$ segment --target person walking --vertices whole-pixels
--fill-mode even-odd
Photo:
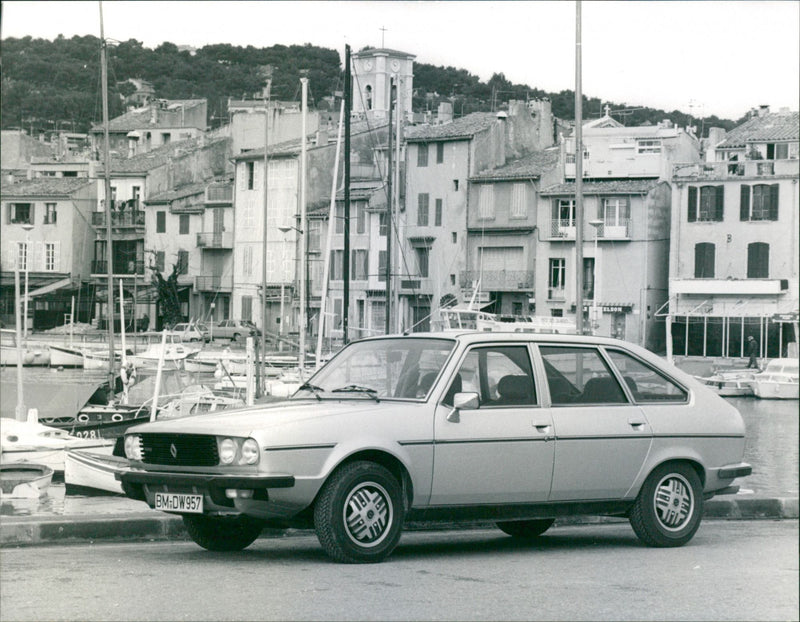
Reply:
[[[754,368],[758,369],[758,364],[757,359],[759,352],[759,345],[752,335],[749,335],[747,343],[747,353],[749,357],[747,368]]]

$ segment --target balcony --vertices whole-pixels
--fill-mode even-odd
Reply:
[[[120,211],[111,211],[111,221],[112,227],[145,227],[145,211],[137,209],[127,210]],[[92,225],[96,227],[104,227],[106,223],[106,215],[104,211],[92,212]]]
[[[575,219],[552,219],[550,222],[550,237],[552,238],[575,239],[576,235]]]
[[[207,249],[233,249],[233,232],[206,232],[197,234],[197,247]]]
[[[678,163],[673,165],[672,170],[673,181],[719,180],[732,179],[766,179],[780,177],[797,177],[800,173],[800,160],[783,160],[753,160],[689,163]]]
[[[205,203],[210,203],[214,204],[219,203],[232,203],[233,199],[233,184],[227,184],[225,185],[212,185],[206,188]]]
[[[473,282],[480,280],[482,290],[495,291],[509,291],[532,290],[534,286],[534,271],[522,270],[515,271],[511,270],[484,270],[480,271],[465,271],[461,273],[460,280],[460,287],[466,289],[472,287]]]
[[[232,276],[208,275],[199,275],[194,277],[194,290],[201,292],[224,292],[232,292],[233,280]]]
[[[671,279],[670,284],[670,294],[707,295],[774,295],[788,292],[789,283],[788,279]]]
[[[113,262],[113,276],[123,276],[127,275],[134,276],[140,276],[144,275],[144,261],[128,261],[120,259]],[[92,275],[99,276],[107,276],[107,270],[108,262],[104,260],[93,260],[91,266]]]
[[[631,238],[631,219],[619,219],[615,224],[604,223],[597,227],[596,232],[598,240],[622,240]],[[587,239],[593,239],[595,227],[591,225],[589,227],[592,231],[591,235],[587,236]]]
[[[548,300],[553,301],[566,301],[566,292],[565,288],[561,287],[548,287]]]

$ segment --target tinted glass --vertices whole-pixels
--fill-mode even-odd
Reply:
[[[540,346],[539,350],[543,359],[552,405],[561,405],[623,404],[628,403],[623,391],[596,348],[584,348]]]
[[[672,401],[685,402],[688,396],[685,390],[646,364],[624,352],[616,350],[608,350],[608,355],[628,386],[637,403],[646,403]]]

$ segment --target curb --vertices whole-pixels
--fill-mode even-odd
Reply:
[[[180,517],[151,511],[133,514],[63,517],[5,517],[0,523],[0,548],[68,543],[120,542],[189,539]],[[798,519],[798,498],[744,498],[740,499],[714,499],[705,503],[704,519],[731,520]],[[404,528],[408,531],[431,531],[455,529],[481,529],[494,527],[493,521],[477,521],[469,523],[442,523],[410,522]],[[560,526],[620,522],[626,519],[590,516],[586,517],[567,517],[558,519],[555,525]],[[279,538],[311,534],[313,530],[289,529],[265,529],[260,538]]]

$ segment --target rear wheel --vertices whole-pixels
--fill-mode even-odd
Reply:
[[[237,342],[239,342],[241,339],[241,335],[238,333],[234,333],[233,338],[232,336],[232,341]]]
[[[216,517],[201,515],[190,515],[186,514],[182,516],[184,525],[191,539],[201,547],[211,551],[236,551],[244,549],[257,539],[263,529],[263,523],[247,516],[225,517]]]
[[[699,527],[703,511],[702,487],[698,474],[691,466],[681,463],[668,464],[660,466],[652,472],[645,482],[631,510],[629,520],[638,538],[648,546],[659,547],[674,547],[681,546],[691,540]]]
[[[525,539],[538,537],[550,528],[554,522],[554,519],[536,519],[530,520],[503,521],[496,523],[498,528],[512,537]]]
[[[400,539],[404,517],[402,489],[396,478],[383,466],[368,461],[361,461],[345,465],[333,474],[325,484],[315,505],[314,522],[318,538],[325,552],[336,561],[348,563],[372,563],[382,561],[393,551]]]

